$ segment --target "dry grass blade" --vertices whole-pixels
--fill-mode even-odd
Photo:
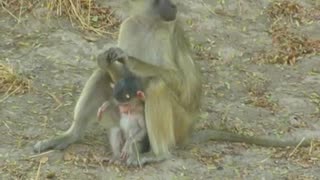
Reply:
[[[44,164],[48,161],[48,157],[44,156],[46,157],[43,157],[40,159],[38,168],[37,173],[35,179],[35,180],[39,180],[40,179],[40,175],[41,171],[40,172],[42,164]]]
[[[49,92],[46,93],[51,96],[55,101],[58,105],[57,106],[54,110],[56,110],[62,106],[63,104],[63,102],[55,95]]]
[[[45,156],[43,155],[47,155],[51,153],[55,152],[55,150],[52,150],[38,154],[30,156],[27,158],[30,159],[40,157]]]
[[[0,93],[5,93],[4,97],[5,96],[7,99],[8,95],[21,94],[23,94],[31,90],[31,81],[16,74],[13,69],[8,66],[5,65],[0,63]]]
[[[289,155],[290,158],[297,150],[301,145],[305,139],[305,137],[303,137],[301,141],[299,143]]]

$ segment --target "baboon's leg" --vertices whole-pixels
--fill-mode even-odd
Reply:
[[[187,110],[182,106],[176,102],[171,102],[175,105],[174,112],[174,118],[175,118],[174,122],[174,126],[175,140],[176,144],[180,144],[179,145],[184,143],[188,140],[192,133],[193,127],[196,121],[196,112],[195,112],[191,110]]]
[[[98,109],[102,103],[110,98],[112,93],[112,90],[110,86],[110,78],[106,72],[101,70],[96,70],[89,79],[86,83],[78,101],[77,102],[74,112],[74,120],[71,126],[67,131],[60,135],[58,135],[50,139],[45,140],[37,142],[34,147],[34,152],[41,152],[45,151],[49,149],[64,149],[69,145],[80,139],[83,135],[86,129],[89,120],[95,118],[96,118],[96,114]]]
[[[146,125],[150,142],[151,148],[155,155],[160,156],[169,154],[169,148],[175,145],[174,118],[173,120],[175,107],[173,107],[172,101],[174,101],[174,97],[170,89],[166,86],[165,82],[160,79],[152,81],[146,90],[145,111],[145,115]]]

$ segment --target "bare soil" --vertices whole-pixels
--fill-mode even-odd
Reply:
[[[67,18],[46,17],[46,9],[37,8],[24,15],[19,23],[4,10],[0,10],[0,63],[12,66],[20,76],[32,79],[32,89],[29,93],[11,96],[3,101],[0,93],[0,179],[44,179],[320,179],[320,145],[316,141],[312,146],[304,148],[267,148],[239,143],[217,142],[209,142],[197,145],[191,144],[174,152],[174,158],[161,163],[148,165],[142,169],[111,165],[101,162],[102,157],[111,156],[105,130],[95,123],[82,140],[63,151],[55,151],[36,157],[31,148],[36,141],[47,138],[64,131],[71,125],[74,106],[84,84],[96,66],[94,56],[116,43],[116,39],[108,35],[100,37],[93,33],[80,30],[76,24],[72,25]],[[265,59],[259,59],[264,52],[271,52],[274,47],[270,29],[274,23],[267,14],[268,0],[242,1],[185,0],[178,3],[180,14],[192,43],[196,62],[200,64],[204,79],[204,91],[202,111],[196,127],[197,130],[209,128],[226,130],[249,135],[265,135],[295,137],[320,136],[320,59],[319,52],[300,56],[293,65],[270,63]],[[289,29],[314,41],[320,40],[320,2],[316,0],[300,0],[300,5],[307,9],[312,9],[314,14],[301,24],[294,18],[288,21]],[[100,0],[101,6],[111,6],[120,18],[126,17],[126,13],[117,0],[104,1]]]

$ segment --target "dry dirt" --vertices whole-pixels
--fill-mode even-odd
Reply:
[[[100,159],[110,154],[105,130],[95,124],[82,140],[63,151],[56,151],[40,156],[34,156],[32,146],[37,141],[54,135],[68,129],[72,121],[73,108],[85,82],[95,67],[94,57],[100,52],[115,44],[115,39],[109,36],[99,37],[92,33],[85,33],[71,24],[67,18],[46,18],[46,10],[39,8],[23,16],[19,25],[5,10],[0,10],[0,63],[12,66],[20,76],[32,78],[32,91],[22,95],[13,95],[6,99],[0,93],[0,179],[37,179],[75,179],[320,179],[320,145],[315,142],[312,147],[300,148],[267,148],[239,143],[217,142],[209,142],[198,145],[191,144],[186,148],[176,150],[174,158],[165,162],[149,165],[141,169],[118,166],[111,166],[101,163]],[[185,29],[193,44],[194,57],[201,67],[205,82],[202,112],[197,124],[197,130],[209,128],[222,129],[244,134],[253,135],[295,136],[300,138],[313,135],[320,137],[320,59],[319,52],[299,57],[294,65],[271,64],[257,58],[263,53],[268,52],[273,48],[270,30],[273,22],[266,12],[270,0],[222,0],[218,1],[208,0],[184,0],[179,3],[180,16],[185,24]],[[314,14],[304,22],[298,23],[294,17],[288,23],[292,31],[308,36],[312,40],[320,40],[320,2],[316,0],[302,0],[298,3],[305,8],[314,10]],[[126,17],[125,13],[117,0],[104,1],[100,0],[102,6],[111,5],[119,17]]]

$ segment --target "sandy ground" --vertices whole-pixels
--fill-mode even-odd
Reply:
[[[41,156],[33,157],[32,147],[35,142],[66,130],[72,122],[73,108],[85,82],[95,67],[94,56],[100,52],[115,44],[115,39],[108,36],[96,38],[92,43],[87,36],[96,37],[93,33],[85,33],[72,25],[66,18],[44,18],[46,13],[43,9],[36,9],[31,13],[24,16],[19,24],[5,11],[0,10],[0,63],[11,65],[22,76],[32,78],[34,90],[26,94],[13,96],[0,102],[0,179],[35,179],[38,173],[41,179],[220,179],[320,179],[320,147],[318,143],[311,147],[297,149],[291,148],[267,148],[239,143],[217,142],[209,142],[198,145],[190,144],[187,148],[175,150],[175,158],[166,162],[149,165],[141,169],[107,165],[100,161],[101,157],[110,156],[105,129],[97,128],[97,124],[93,124],[95,131],[87,133],[84,139],[63,151],[55,151]],[[269,0],[243,1],[184,0],[179,3],[180,16],[185,24],[185,29],[193,44],[196,62],[200,64],[205,81],[202,112],[197,124],[197,130],[207,128],[222,129],[250,135],[294,136],[298,137],[319,135],[320,125],[320,55],[303,56],[292,66],[279,64],[257,63],[256,56],[272,49],[272,39],[268,31],[272,24],[265,11],[269,4]],[[314,40],[320,40],[320,16],[313,16],[309,22],[292,27],[296,33],[305,35]],[[117,0],[100,1],[103,6],[111,5],[120,17],[126,17],[125,13]],[[301,0],[300,4],[307,9],[315,8],[319,12],[319,1]]]

